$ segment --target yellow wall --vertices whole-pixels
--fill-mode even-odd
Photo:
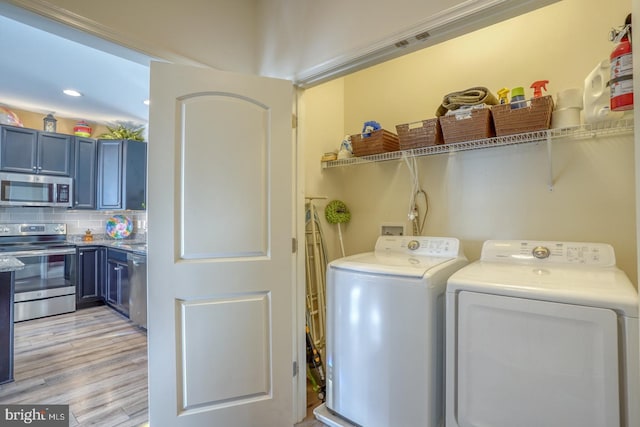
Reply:
[[[299,100],[299,127],[303,131],[299,136],[299,143],[302,148],[302,155],[304,159],[304,196],[309,197],[327,197],[326,200],[319,199],[313,201],[320,217],[324,222],[324,208],[331,199],[344,199],[348,197],[341,183],[342,178],[349,170],[337,170],[332,174],[322,173],[320,159],[325,151],[331,151],[338,147],[344,136],[344,79],[337,79],[313,89],[303,91]],[[324,223],[323,230],[326,240],[328,255],[331,259],[340,256],[340,249],[336,227]]]
[[[24,127],[33,129],[42,130],[43,128],[43,120],[46,115],[45,114],[17,109],[10,106],[1,105],[1,106],[10,110],[16,114],[22,123]],[[72,135],[74,134],[73,129],[78,121],[78,120],[56,117],[56,132],[59,133]],[[91,122],[86,122],[91,126],[92,130],[91,137],[96,138],[107,131],[106,126],[102,124],[98,124]]]
[[[305,111],[326,113],[310,115],[303,136],[307,165],[306,190],[346,201],[352,213],[352,221],[343,228],[347,254],[371,250],[383,222],[403,223],[410,232],[407,216],[410,193],[410,181],[407,168],[402,161],[395,161],[321,170],[319,164],[320,154],[338,148],[343,135],[358,133],[366,120],[377,120],[387,129],[395,132],[395,125],[432,117],[444,94],[474,86],[486,86],[494,93],[502,87],[525,86],[529,97],[532,93],[528,87],[534,80],[549,79],[548,92],[555,97],[559,90],[583,86],[585,78],[600,60],[607,58],[614,46],[608,39],[609,29],[622,25],[631,8],[630,0],[613,0],[604,6],[600,0],[564,0],[548,7],[308,90],[301,96]],[[420,182],[429,195],[430,207],[423,235],[460,237],[469,259],[478,259],[482,242],[488,239],[529,239],[608,242],[614,246],[619,266],[636,282],[635,196],[633,134],[584,140],[561,140],[554,143],[552,157],[554,176],[553,192],[547,188],[548,162],[545,144],[531,144],[425,157],[418,159]],[[339,255],[331,242],[330,259]],[[344,110],[344,117],[332,117]]]

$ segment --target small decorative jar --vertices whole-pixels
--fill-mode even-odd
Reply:
[[[84,121],[78,121],[73,129],[74,133],[74,135],[84,137],[90,137],[90,136],[92,132],[92,128]]]
[[[82,238],[83,241],[88,242],[93,241],[94,237],[90,229],[87,229],[84,236]]]

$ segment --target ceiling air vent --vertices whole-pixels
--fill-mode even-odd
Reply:
[[[430,37],[430,35],[428,31],[425,31],[425,32],[418,34],[415,37],[415,39],[421,41],[426,39]]]
[[[395,43],[395,47],[402,48],[406,46],[409,45],[409,42],[406,40],[402,40]]]

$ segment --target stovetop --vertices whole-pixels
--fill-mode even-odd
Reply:
[[[65,223],[50,223],[46,224],[42,223],[5,223],[0,225],[0,238],[15,236],[66,236],[67,229]]]
[[[47,224],[25,223],[7,223],[5,224],[0,224],[0,252],[20,250],[30,250],[45,247],[49,248],[58,246],[62,247],[67,246],[66,241],[66,224],[59,223]]]

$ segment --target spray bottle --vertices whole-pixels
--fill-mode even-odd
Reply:
[[[509,89],[505,87],[503,87],[503,88],[497,91],[497,92],[499,99],[499,104],[506,104],[508,101],[508,97]]]
[[[547,91],[546,85],[550,82],[547,80],[539,80],[534,82],[533,82],[530,87],[534,89],[534,93],[533,98],[537,98],[542,96],[542,90]]]

